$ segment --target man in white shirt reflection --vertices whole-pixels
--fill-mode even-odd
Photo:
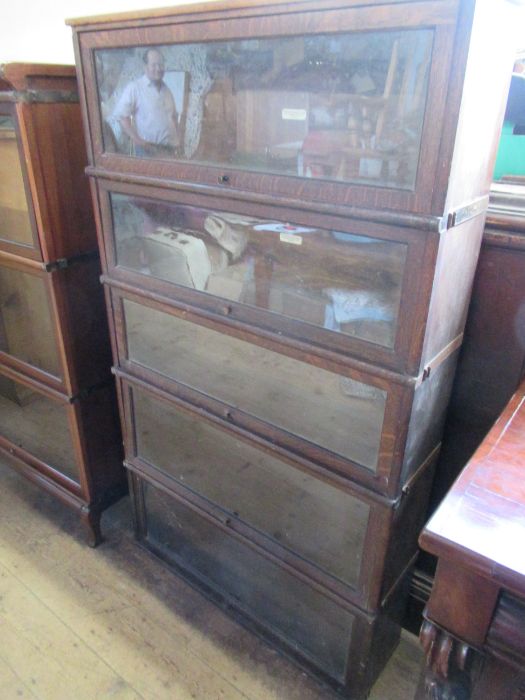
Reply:
[[[169,157],[177,154],[179,146],[178,121],[175,102],[172,92],[163,80],[165,69],[165,62],[162,54],[157,48],[150,48],[145,51],[143,58],[145,69],[144,75],[126,86],[116,105],[113,115],[119,122],[122,128],[132,141],[135,155],[141,157]]]

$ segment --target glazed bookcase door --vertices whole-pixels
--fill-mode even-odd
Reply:
[[[62,269],[46,271],[40,263],[0,253],[0,362],[70,396],[109,378],[110,357],[106,327],[98,321],[104,312],[103,299],[99,284],[99,266],[97,257]],[[91,365],[85,360],[88,353],[92,361]]]
[[[62,312],[60,301],[62,289],[59,281],[33,263],[27,264],[20,259],[16,262],[12,258],[0,256],[0,357],[2,362],[39,380],[58,390],[71,392],[71,384],[66,367],[66,358],[64,347],[64,334]]]
[[[434,236],[417,230],[351,221],[343,217],[321,216],[274,206],[244,206],[234,201],[132,185],[120,185],[106,181],[98,183],[108,276],[202,308],[230,322],[249,324],[281,338],[287,337],[395,368],[411,367],[417,373],[422,337],[422,325],[431,291],[425,271],[436,253]]]
[[[70,396],[75,396],[84,390],[107,381],[110,376],[111,355],[106,324],[100,322],[105,313],[103,294],[100,284],[100,267],[98,255],[61,269],[46,270],[42,264],[0,252],[0,362]]]
[[[129,293],[122,294],[116,287],[111,292],[111,303],[115,317],[118,363],[127,372],[173,394],[213,417],[222,425],[241,434],[252,433],[285,456],[301,460],[312,468],[347,476],[382,493],[397,493],[404,436],[396,427],[402,415],[410,410],[412,391],[410,387],[387,382],[371,374],[351,372],[343,365],[333,363],[311,364],[300,354],[274,344],[261,344],[260,337],[230,332],[198,315],[159,304]]]
[[[31,380],[18,373],[3,367],[0,374],[0,448],[64,487],[73,493],[81,494],[84,486],[81,466],[82,456],[79,443],[76,410],[65,396]]]
[[[0,250],[35,259],[43,259],[38,238],[28,180],[22,146],[18,120],[15,106],[0,103]]]
[[[169,23],[130,30],[120,28],[102,33],[81,32],[80,43],[86,83],[97,87],[87,94],[94,163],[109,170],[132,172],[256,192],[313,201],[427,212],[437,164],[439,143],[430,138],[430,122],[443,118],[446,95],[439,89],[450,68],[453,48],[456,2],[427,3],[416,13],[408,2],[381,8],[357,7],[311,11],[299,10],[257,17],[256,36],[249,17],[228,18],[219,23],[202,20],[185,24],[180,18]],[[145,48],[156,48],[156,59],[164,64],[163,101],[176,104],[176,117],[148,123],[135,107],[137,91],[153,89],[147,73]],[[142,141],[129,139],[128,119],[132,119]]]

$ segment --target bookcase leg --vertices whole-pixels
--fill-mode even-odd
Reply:
[[[91,510],[87,507],[83,507],[81,511],[81,517],[87,531],[87,537],[88,545],[94,548],[98,546],[103,541],[100,524],[101,516],[101,512]]]

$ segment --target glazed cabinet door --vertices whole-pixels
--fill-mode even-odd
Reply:
[[[457,4],[455,0],[425,3],[399,2],[375,6],[311,9],[289,7],[252,18],[248,8],[241,16],[189,21],[185,15],[128,29],[117,25],[108,30],[82,31],[79,37],[84,76],[94,164],[108,170],[194,182],[224,188],[318,202],[429,213],[440,142],[432,137],[432,124],[443,119],[446,94],[443,90],[453,56]],[[448,109],[458,108],[449,101]]]
[[[2,362],[28,374],[61,391],[70,389],[68,378],[65,370],[64,343],[59,316],[56,291],[51,274],[44,271],[37,265],[23,263],[0,255],[0,355]]]
[[[80,494],[85,483],[81,468],[82,456],[79,442],[76,410],[65,396],[32,381],[14,371],[2,367],[0,371],[0,448],[7,453],[8,457],[14,456],[48,478],[64,486],[67,490]]]
[[[35,259],[42,260],[42,255],[36,228],[27,172],[18,119],[15,105],[0,102],[0,250]]]
[[[100,267],[98,255],[58,269],[0,252],[0,362],[70,396],[76,396],[82,391],[109,380],[111,357],[105,313],[103,291],[100,285]]]
[[[101,181],[98,185],[107,271],[111,278],[205,309],[230,323],[241,323],[281,339],[286,338],[347,356],[354,356],[392,368],[418,371],[426,314],[432,285],[426,272],[435,259],[439,236],[415,230],[356,221],[341,217],[316,215],[296,209],[250,204],[181,192]]]

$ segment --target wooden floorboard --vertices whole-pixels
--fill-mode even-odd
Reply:
[[[74,513],[0,463],[0,699],[79,700],[107,699],[130,700],[319,700],[337,697],[231,619],[172,573],[133,540],[129,500],[124,499],[104,514],[102,523],[106,541],[94,551],[85,544],[84,530]],[[404,634],[398,649],[372,691],[371,700],[410,700],[415,692],[421,656],[417,641],[412,635]]]

